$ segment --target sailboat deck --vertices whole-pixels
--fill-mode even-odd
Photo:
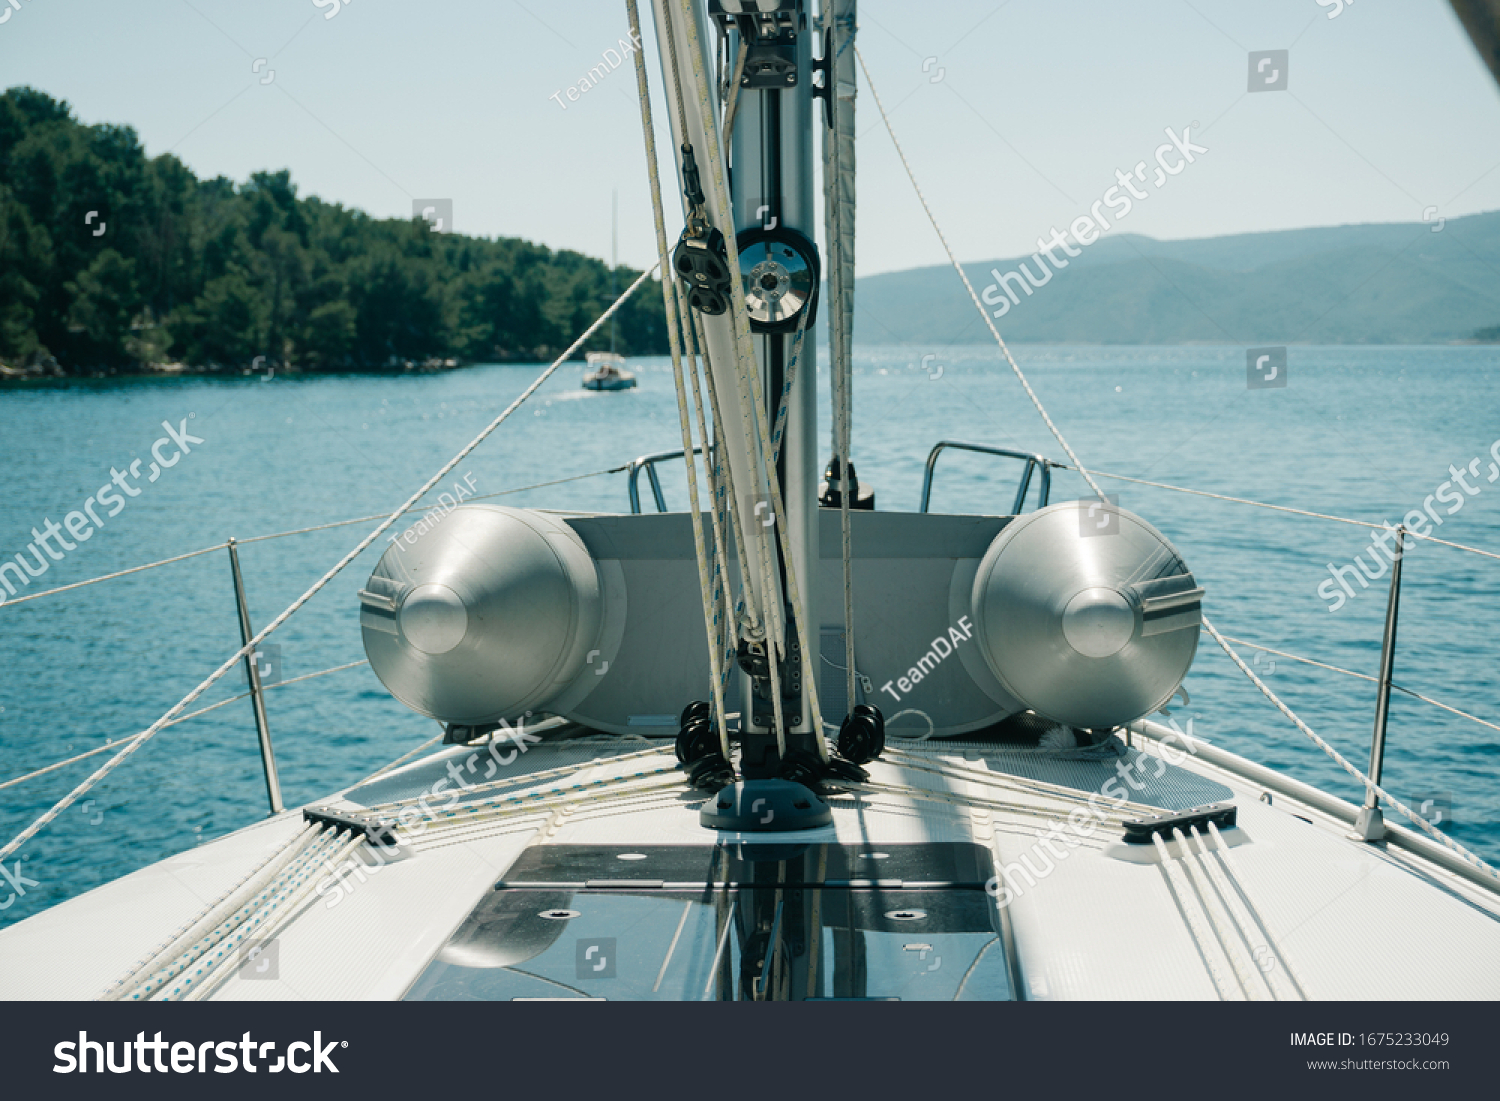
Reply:
[[[1494,895],[1410,852],[1349,840],[1346,826],[1313,807],[1296,804],[1197,757],[1170,764],[1150,742],[1053,753],[1006,744],[906,742],[869,766],[870,783],[859,792],[831,795],[832,826],[774,837],[846,870],[820,884],[829,953],[850,951],[831,914],[863,930],[860,996],[1056,999],[1382,999],[1489,998],[1500,988],[1500,908]],[[768,835],[719,833],[698,825],[702,794],[683,784],[668,743],[542,741],[507,765],[503,803],[483,791],[453,801],[444,779],[475,759],[475,749],[453,746],[321,805],[345,811],[428,798],[432,826],[412,831],[394,861],[329,864],[317,874],[323,881],[274,932],[273,967],[231,966],[209,987],[212,999],[393,999],[405,996],[663,996],[686,996],[715,959],[714,901],[749,890],[715,862],[724,852],[752,852]],[[302,829],[301,813],[290,812],[139,871],[0,932],[0,993],[9,998],[99,997],[101,975],[123,975]],[[572,930],[488,973],[471,966],[473,915],[495,898],[497,885],[521,890],[619,940],[621,965],[642,975],[587,984],[572,979]],[[1238,807],[1238,826],[1163,846],[1124,844],[1116,824],[1053,830],[1113,778],[1132,778],[1131,802],[1169,810],[1226,802]],[[605,877],[565,870],[581,851],[622,869]],[[980,870],[953,884],[952,853],[979,852]],[[905,879],[846,869],[894,855]],[[944,908],[961,888],[967,924],[942,926]],[[506,882],[521,863],[532,869],[526,882]],[[567,982],[556,976],[566,954]]]

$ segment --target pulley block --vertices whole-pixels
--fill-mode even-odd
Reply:
[[[730,307],[732,288],[726,243],[722,232],[711,228],[705,236],[694,237],[684,233],[673,253],[672,263],[676,272],[686,285],[689,303],[693,308],[706,315],[715,316],[725,313]]]
[[[818,251],[813,242],[799,232],[783,227],[771,229],[753,227],[737,235],[740,271],[753,332],[770,334],[791,333],[801,324],[809,329],[816,320],[816,300],[821,275]],[[805,323],[801,319],[804,311],[808,311]]]
[[[842,722],[837,743],[839,752],[850,761],[856,764],[864,764],[878,757],[885,747],[885,720],[879,708],[868,704],[858,704]]]

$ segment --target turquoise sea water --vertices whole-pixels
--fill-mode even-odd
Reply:
[[[173,379],[57,384],[0,390],[0,560],[26,553],[36,529],[93,505],[102,525],[72,545],[18,596],[223,542],[390,511],[532,381],[535,364],[391,377]],[[1101,471],[1366,520],[1398,522],[1448,482],[1438,536],[1500,553],[1500,481],[1487,481],[1500,426],[1500,348],[1292,347],[1286,389],[1247,389],[1245,349],[1031,346],[1016,351],[1038,393],[1084,462]],[[227,555],[222,551],[39,601],[0,607],[0,782],[148,726],[239,646]],[[248,700],[167,729],[22,849],[26,893],[0,912],[0,926],[264,815],[265,795]],[[1332,613],[1318,586],[1370,545],[1364,529],[1114,481],[1105,487],[1172,538],[1207,591],[1206,608],[1222,632],[1370,675],[1376,673],[1385,603],[1384,578]],[[855,461],[882,509],[915,510],[927,450],[943,438],[1063,455],[1007,367],[985,348],[863,348],[856,353]],[[635,360],[641,387],[621,394],[586,394],[569,364],[439,488],[467,476],[480,495],[610,468],[642,453],[681,447],[669,364]],[[1499,723],[1500,561],[1428,544],[1407,557],[1396,678],[1404,686]],[[267,704],[287,803],[295,806],[347,785],[438,731],[392,699],[365,667],[272,691]],[[1385,783],[1398,797],[1451,800],[1452,834],[1490,860],[1500,860],[1500,733],[1398,693],[1393,700]],[[1187,681],[1195,734],[1354,800],[1358,788],[1261,697],[1206,635]],[[276,634],[284,680],[363,658],[355,597],[386,542],[382,539]],[[1363,766],[1374,716],[1374,684],[1281,659],[1261,659],[1256,669],[1320,733]],[[266,624],[374,526],[369,523],[246,545],[240,552],[255,625]],[[1004,512],[1013,497],[1017,465],[947,452],[939,464],[934,511]],[[103,761],[104,755],[0,792],[0,842],[7,841]],[[515,505],[625,511],[625,476],[616,473],[499,498]],[[153,445],[184,422],[202,442],[149,483]],[[100,499],[99,489],[139,458],[138,496]],[[202,707],[244,690],[238,669],[193,706]],[[1450,470],[1475,461],[1471,496],[1453,488]],[[1058,474],[1053,501],[1080,495],[1077,475]],[[679,467],[664,479],[676,508],[685,500]]]

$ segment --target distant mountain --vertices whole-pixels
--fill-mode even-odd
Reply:
[[[1054,248],[1067,267],[1055,270],[1030,256],[964,265],[970,280],[1000,310],[1006,302],[995,275],[1017,271],[1023,261],[1039,285],[1027,297],[1015,279],[1007,283],[1017,301],[995,322],[1006,339],[1020,342],[1293,344],[1298,343],[1441,343],[1500,339],[1500,215],[1499,211],[1448,220],[1437,233],[1436,222],[1325,227],[1179,241],[1160,241],[1132,234],[1104,235],[1072,258]],[[857,280],[855,335],[860,343],[952,344],[983,343],[992,339],[951,267],[939,266],[873,276]]]

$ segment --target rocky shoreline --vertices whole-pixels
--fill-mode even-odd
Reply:
[[[380,365],[350,366],[326,369],[310,370],[280,365],[269,367],[262,365],[256,367],[215,364],[197,365],[182,363],[141,364],[136,369],[98,368],[69,371],[49,355],[18,366],[0,362],[0,383],[73,380],[168,378],[190,376],[238,377],[311,376],[334,374],[386,374],[398,372],[430,372],[458,369],[472,365],[455,359],[399,360]]]

